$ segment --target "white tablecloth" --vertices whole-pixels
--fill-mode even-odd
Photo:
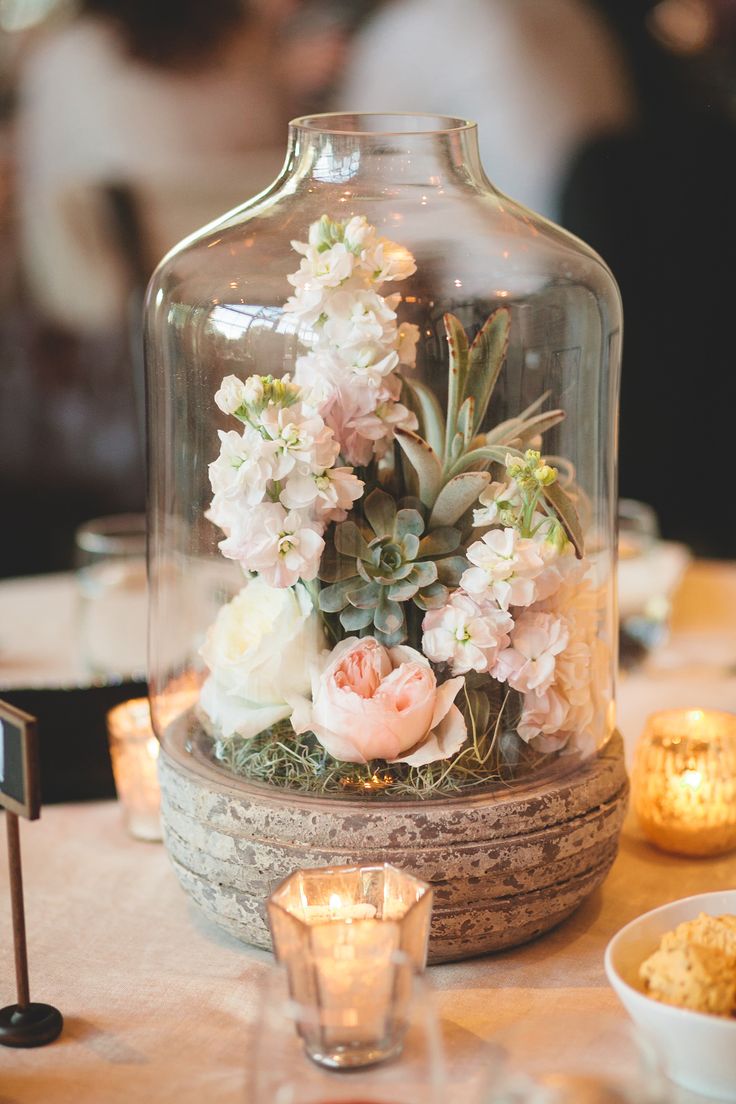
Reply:
[[[161,845],[136,843],[125,835],[115,803],[46,808],[40,822],[22,825],[32,997],[58,1005],[67,1021],[61,1040],[39,1051],[0,1050],[0,1104],[203,1104],[244,1104],[244,1071],[249,1058],[249,1036],[257,1010],[258,986],[269,956],[241,945],[206,923],[180,890]],[[643,841],[631,819],[625,829],[618,858],[604,886],[555,932],[525,947],[480,960],[433,968],[431,976],[452,1065],[483,1063],[485,1042],[501,1027],[530,1014],[552,1017],[562,1011],[625,1016],[604,977],[602,958],[606,942],[625,922],[650,908],[677,897],[736,885],[736,856],[692,861],[658,853]],[[644,668],[621,680],[621,726],[630,749],[649,710],[682,704],[736,709],[736,566],[697,564],[690,570],[676,607],[672,643]],[[0,848],[0,999],[0,1004],[15,1000],[4,848]],[[695,1099],[672,1088],[673,1102]]]

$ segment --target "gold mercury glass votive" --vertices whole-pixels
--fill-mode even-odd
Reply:
[[[110,710],[107,715],[109,743],[116,790],[123,809],[125,823],[130,834],[139,839],[153,841],[161,840],[160,793],[157,771],[159,744],[151,726],[149,702],[147,697],[126,701]]]
[[[320,1014],[304,1017],[298,1026],[308,1055],[318,1064],[334,1069],[348,1069],[375,1064],[400,1053],[405,1025],[405,1011],[411,988],[411,971],[421,971],[426,964],[433,893],[427,884],[387,864],[375,866],[322,868],[298,871],[283,882],[268,899],[268,915],[276,957],[286,967],[291,995],[300,1006]]]
[[[681,854],[701,856],[718,854],[736,848],[736,714],[711,710],[681,709],[658,712],[649,717],[637,748],[632,779],[633,802],[643,832],[656,845],[664,850]]]

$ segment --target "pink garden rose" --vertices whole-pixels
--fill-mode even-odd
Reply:
[[[296,733],[312,731],[331,756],[340,761],[365,763],[373,759],[407,762],[414,767],[452,756],[464,744],[467,734],[464,718],[453,702],[465,680],[461,677],[449,679],[438,687],[434,673],[425,657],[408,646],[385,648],[373,637],[350,637],[340,642],[326,658],[325,666],[312,677],[312,701],[296,701],[291,721]]]

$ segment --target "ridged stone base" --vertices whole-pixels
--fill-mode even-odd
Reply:
[[[603,751],[573,774],[526,789],[420,802],[368,802],[352,799],[328,800],[251,784],[227,774],[209,760],[184,718],[166,732],[159,761],[165,842],[180,883],[209,918],[241,940],[262,947],[270,947],[264,901],[274,886],[297,868],[388,861],[417,875],[435,888],[430,962],[455,960],[518,945],[548,931],[567,917],[604,879],[615,857],[628,794],[621,736],[615,735]]]

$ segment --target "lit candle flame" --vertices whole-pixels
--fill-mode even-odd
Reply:
[[[159,741],[154,737],[150,737],[146,743],[146,749],[148,756],[153,760],[157,760],[159,753]]]
[[[342,903],[341,896],[336,893],[331,893],[329,900],[329,907],[331,910],[338,911],[342,908]]]
[[[680,783],[683,788],[687,788],[696,791],[699,789],[702,783],[702,774],[699,770],[691,769],[686,769],[681,776]]]

